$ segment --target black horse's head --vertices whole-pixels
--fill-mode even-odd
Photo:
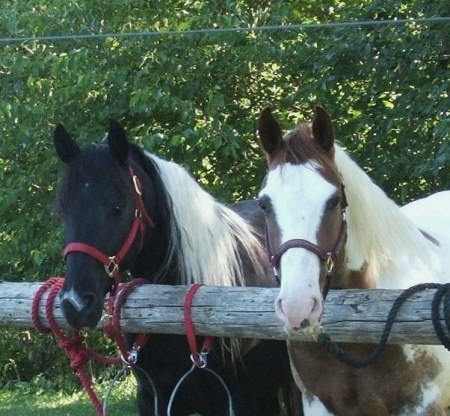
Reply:
[[[66,262],[66,278],[61,294],[61,306],[68,323],[75,328],[95,327],[101,318],[105,296],[117,285],[118,268],[123,270],[131,267],[136,260],[144,242],[145,234],[153,224],[149,213],[152,209],[151,204],[141,195],[143,186],[152,187],[143,170],[131,158],[131,146],[128,142],[124,130],[120,124],[111,120],[107,136],[100,144],[93,144],[81,150],[62,125],[57,126],[54,133],[54,140],[56,151],[59,157],[68,167],[57,201],[57,208],[63,219],[66,244],[65,254]]]

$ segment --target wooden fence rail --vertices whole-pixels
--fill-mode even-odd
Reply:
[[[288,336],[274,311],[274,303],[278,290],[263,288],[237,288],[204,286],[200,288],[194,299],[192,314],[197,334],[202,335],[225,336],[268,339],[285,339],[312,340],[311,336],[301,332]],[[344,290],[330,292],[324,307],[323,328],[336,342],[378,342],[385,323],[386,317],[394,301],[402,291],[396,290]],[[135,289],[123,306],[121,323],[124,330],[131,332],[143,332],[184,334],[183,321],[183,303],[188,288],[183,286],[145,285]],[[440,344],[435,334],[431,320],[431,303],[435,290],[426,290],[412,296],[400,309],[389,340],[390,343],[433,344]],[[0,326],[32,327],[31,316],[31,309],[33,297],[40,285],[39,283],[13,283],[2,281],[0,285]],[[57,299],[55,303],[54,315],[61,328],[68,328]],[[47,325],[44,309],[46,296],[43,297],[40,308],[40,314],[43,325]]]

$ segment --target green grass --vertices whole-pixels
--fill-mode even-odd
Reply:
[[[15,383],[0,390],[0,415],[5,416],[22,416],[26,415],[41,416],[96,416],[96,413],[91,403],[84,390],[79,390],[72,392],[57,391],[50,389],[46,389],[38,383]],[[113,416],[117,415],[124,416],[135,416],[137,412],[135,397],[135,382],[133,376],[128,376],[116,383],[114,387],[108,395],[107,410],[107,416]],[[110,387],[111,383],[103,383],[100,385],[96,385],[95,390],[102,403]]]

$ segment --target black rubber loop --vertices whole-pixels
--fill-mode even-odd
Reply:
[[[410,287],[400,294],[393,304],[389,313],[379,342],[375,347],[371,354],[365,359],[357,359],[351,356],[346,352],[325,333],[318,334],[318,342],[331,354],[342,362],[354,368],[361,368],[366,367],[378,360],[384,351],[396,317],[400,308],[406,300],[414,294],[421,291],[429,289],[437,289],[432,301],[431,310],[431,316],[433,325],[437,336],[445,348],[450,351],[450,283],[443,284],[435,283],[424,283]],[[443,303],[444,320],[446,329],[444,328],[440,320],[439,308],[441,303]]]

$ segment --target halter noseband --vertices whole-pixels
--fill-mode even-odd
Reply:
[[[144,237],[146,223],[151,227],[154,227],[154,222],[146,210],[143,202],[141,184],[139,179],[135,174],[130,165],[129,170],[132,180],[135,192],[135,204],[136,206],[134,219],[129,233],[123,244],[116,255],[108,256],[98,249],[88,244],[80,242],[73,242],[68,244],[63,251],[64,259],[72,252],[80,252],[89,255],[97,260],[104,265],[105,272],[113,281],[113,291],[117,288],[119,281],[119,271],[120,264],[127,254],[136,238],[139,230],[142,237]],[[142,244],[143,238],[140,243]]]
[[[342,248],[346,242],[347,234],[347,226],[345,209],[348,205],[345,193],[344,185],[341,185],[341,193],[342,197],[341,202],[342,222],[337,239],[331,251],[326,251],[322,249],[316,244],[304,239],[292,239],[287,241],[281,245],[277,253],[273,254],[269,239],[267,227],[266,228],[266,244],[270,262],[273,268],[274,274],[277,281],[280,281],[279,272],[278,272],[280,265],[282,255],[292,248],[302,248],[311,252],[317,256],[325,268],[327,280],[323,292],[323,298],[325,299],[329,289],[331,278],[335,269],[335,263]]]

